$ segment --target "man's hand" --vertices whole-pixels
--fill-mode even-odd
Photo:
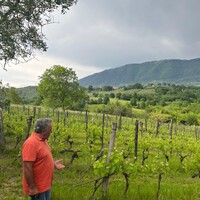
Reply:
[[[29,195],[35,195],[39,193],[37,187],[35,186],[31,187],[29,189]]]
[[[62,159],[54,161],[54,165],[56,169],[62,169],[66,167],[61,163],[62,161]]]

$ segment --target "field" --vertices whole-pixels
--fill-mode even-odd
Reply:
[[[143,200],[161,199],[170,200],[194,200],[200,198],[200,182],[199,175],[200,169],[199,130],[199,126],[186,126],[174,123],[167,123],[145,119],[128,118],[117,116],[111,116],[99,114],[93,114],[86,112],[69,112],[63,113],[58,111],[46,110],[39,108],[33,111],[32,108],[23,108],[19,107],[3,113],[4,125],[4,130],[6,137],[6,144],[4,149],[1,149],[0,158],[0,200],[21,199],[29,199],[23,195],[21,184],[21,172],[22,170],[20,153],[23,142],[27,134],[30,134],[28,127],[32,130],[35,119],[48,116],[53,118],[53,131],[49,141],[54,158],[58,159],[62,158],[66,168],[62,170],[55,170],[54,180],[52,188],[52,200],[58,200],[101,199],[118,200],[126,199]],[[27,121],[31,114],[33,117],[31,123]]]

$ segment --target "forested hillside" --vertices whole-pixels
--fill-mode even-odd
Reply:
[[[18,94],[25,103],[30,103],[34,101],[35,99],[36,101],[37,95],[37,86],[27,86],[29,87],[17,88],[16,89],[16,90]]]
[[[96,87],[108,85],[112,85],[119,86],[137,83],[147,84],[148,83],[169,83],[173,84],[196,85],[200,85],[200,58],[196,59],[188,60],[181,60],[175,59],[155,61],[147,62],[139,64],[128,64],[123,66],[102,71],[102,72],[91,75],[86,77],[79,80],[79,83],[83,86],[87,86],[91,85]]]

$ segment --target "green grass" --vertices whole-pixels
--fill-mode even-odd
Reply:
[[[94,190],[94,179],[100,178],[94,175],[92,166],[93,162],[91,156],[94,152],[95,157],[100,147],[100,143],[99,136],[96,132],[99,127],[101,128],[101,123],[94,121],[97,124],[89,123],[90,138],[94,143],[93,149],[84,143],[86,134],[84,128],[83,119],[74,118],[78,115],[73,115],[68,119],[66,128],[61,127],[58,132],[57,140],[54,142],[54,131],[49,140],[51,146],[54,159],[63,159],[63,164],[67,167],[62,170],[55,170],[54,179],[52,187],[52,200],[89,200]],[[149,173],[145,175],[142,173],[136,176],[130,175],[129,180],[129,188],[125,197],[124,195],[125,187],[125,180],[122,174],[119,173],[110,177],[106,195],[103,196],[101,185],[94,196],[93,200],[155,200],[158,186],[158,179],[157,175]],[[24,196],[22,189],[22,166],[20,154],[19,155],[23,140],[14,150],[16,136],[6,134],[6,148],[0,152],[0,200],[14,200],[16,199],[27,200],[28,198]],[[200,178],[191,178],[191,174],[189,172],[185,172],[183,168],[180,164],[179,158],[173,154],[169,162],[171,169],[170,171],[163,174],[159,196],[159,200],[196,200],[200,199]],[[132,120],[124,120],[122,125],[127,126],[125,130],[117,131],[116,145],[119,151],[124,150],[128,147],[122,143],[124,137],[124,144],[129,142],[125,140],[130,140],[130,145],[134,138],[134,128]],[[71,164],[70,161],[73,153],[71,152],[59,153],[60,150],[69,148],[69,144],[63,142],[68,135],[72,136],[73,143],[72,150],[81,150],[78,152],[78,156]],[[151,163],[157,154],[158,146],[157,149],[152,147],[148,160],[145,161],[145,164]],[[160,130],[159,136],[164,139],[168,138],[168,132],[164,132],[168,129],[163,124]],[[142,153],[142,141],[139,142],[138,162],[141,163]],[[145,136],[148,136],[147,133],[143,133],[143,137],[139,134],[139,139],[145,141],[149,138],[150,138],[151,144],[154,138],[150,136],[145,140]],[[110,129],[105,129],[105,141],[109,140]],[[131,154],[128,159],[132,160],[133,156],[133,148]],[[57,130],[57,126],[55,122],[55,126],[53,130]],[[105,142],[105,149],[109,145]],[[148,127],[152,129],[156,127]],[[91,121],[94,116],[91,117]],[[166,145],[168,143],[162,143]]]
[[[21,173],[22,169],[21,163],[21,159],[22,158],[18,157],[18,153],[17,151],[13,151],[13,149],[8,149],[5,151],[1,151],[0,154],[0,199],[3,200],[9,200],[24,199],[28,199],[24,197],[22,189],[22,177]]]
[[[94,199],[124,200],[125,199],[130,200],[128,199],[141,200],[151,200],[156,198],[157,186],[157,178],[138,177],[135,181],[134,178],[130,183],[130,187],[125,197],[124,195],[125,185],[125,181],[119,177],[114,177],[110,179],[107,194],[106,196],[102,197],[101,188],[96,194]],[[159,199],[168,200],[178,200],[176,199],[185,200],[194,200],[199,199],[200,184],[198,179],[182,178],[177,179],[171,178],[166,178],[166,176],[161,184],[161,189]],[[60,200],[68,199],[72,199],[76,200],[81,199],[87,200],[91,195],[93,191],[93,184],[91,184],[74,187],[72,183],[76,184],[75,182],[71,183],[66,183],[66,184],[55,181],[53,185],[52,194],[53,199]],[[75,177],[73,181],[78,181]],[[56,177],[59,175],[57,173]],[[66,175],[66,179],[68,178]]]
[[[94,182],[90,181],[96,179],[92,171],[91,164],[89,158],[85,157],[85,152],[79,153],[79,158],[75,159],[73,163],[69,163],[71,155],[70,153],[59,154],[58,152],[53,152],[54,157],[55,159],[62,158],[63,162],[67,167],[63,170],[55,170],[53,186],[52,187],[52,200],[88,200],[91,196],[94,189]],[[7,139],[6,149],[0,153],[0,200],[14,200],[18,199],[24,200],[29,199],[23,195],[21,179],[22,181],[22,173],[21,158],[18,156],[20,147],[19,145],[18,149],[13,149],[12,142],[12,138]],[[101,186],[94,196],[94,199],[122,200],[126,199],[143,200],[150,200],[155,199],[157,188],[157,177],[155,176],[150,177],[146,176],[130,177],[130,185],[126,196],[124,196],[125,186],[125,180],[121,174],[110,177],[109,184],[106,196],[102,196]],[[196,200],[200,198],[200,179],[196,178],[192,179],[189,174],[180,173],[176,176],[167,174],[163,176],[159,198],[159,200]]]

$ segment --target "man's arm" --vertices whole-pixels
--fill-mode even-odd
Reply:
[[[29,161],[23,161],[24,169],[24,175],[29,187],[29,195],[34,195],[38,194],[38,190],[36,186],[35,185],[33,173],[33,162]]]

